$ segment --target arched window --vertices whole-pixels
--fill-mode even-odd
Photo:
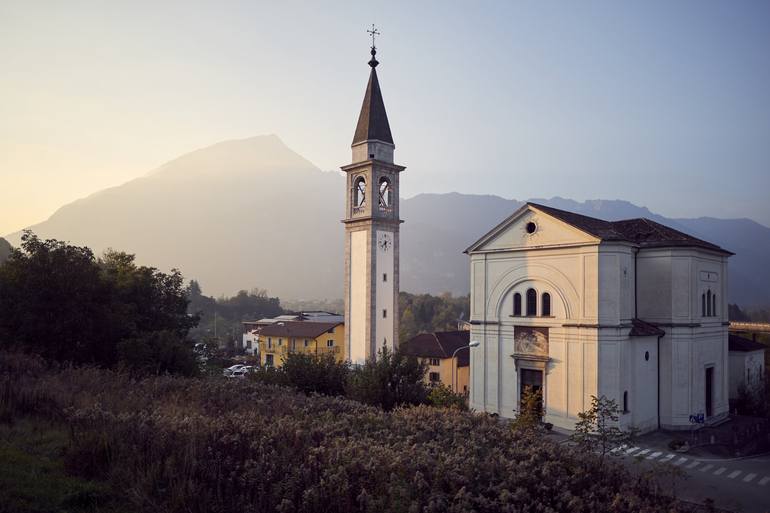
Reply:
[[[542,293],[541,316],[551,316],[551,298],[549,293]]]
[[[623,413],[627,413],[629,412],[628,403],[628,391],[624,391],[623,396]]]
[[[528,289],[526,293],[526,316],[537,316],[537,292],[533,289]]]
[[[712,298],[711,291],[709,290],[707,291],[706,300],[706,309],[707,313],[706,316],[711,318],[712,314],[711,308]]]
[[[516,316],[520,316],[522,315],[522,311],[521,294],[519,293],[515,293],[513,297],[513,315]]]
[[[712,297],[712,314],[715,318],[717,315],[717,311],[716,307],[717,303],[716,298],[716,292]]]
[[[354,185],[353,198],[353,207],[361,207],[364,205],[366,197],[366,179],[362,176],[360,176],[355,179]]]
[[[702,317],[705,317],[706,315],[706,296],[704,292],[702,295]]]
[[[382,208],[387,208],[391,206],[391,185],[389,179],[385,177],[381,177],[379,183],[379,206]]]

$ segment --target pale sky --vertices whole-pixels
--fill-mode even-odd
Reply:
[[[290,147],[326,171],[348,163],[352,136],[368,73],[368,26],[375,22],[382,34],[378,41],[379,76],[396,146],[396,161],[409,167],[402,184],[402,195],[455,191],[518,198],[562,196],[574,199],[625,199],[670,217],[749,217],[770,226],[770,2],[687,1],[667,2],[441,2],[78,1],[0,0],[0,235],[43,220],[65,203],[144,174],[183,153],[227,139],[275,133]]]

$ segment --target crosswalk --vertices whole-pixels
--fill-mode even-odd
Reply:
[[[622,455],[633,458],[659,462],[668,464],[692,471],[698,471],[704,473],[710,473],[715,476],[719,476],[723,478],[763,487],[770,487],[770,475],[763,476],[755,472],[745,472],[741,470],[682,456],[678,454],[641,447],[633,446],[621,446],[612,451],[616,453],[621,452]]]

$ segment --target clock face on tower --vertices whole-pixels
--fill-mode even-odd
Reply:
[[[392,239],[389,233],[385,233],[379,234],[377,242],[378,248],[385,252],[387,252],[392,246]]]

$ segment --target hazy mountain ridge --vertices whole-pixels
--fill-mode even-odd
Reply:
[[[323,172],[272,135],[223,142],[184,155],[139,178],[95,194],[62,207],[46,221],[31,228],[42,237],[53,237],[92,247],[97,253],[110,247],[137,254],[137,260],[163,269],[178,268],[188,277],[200,280],[206,294],[232,293],[239,289],[266,288],[270,294],[292,299],[337,298],[342,297],[343,243],[344,178],[341,173]],[[422,194],[401,201],[402,232],[401,245],[401,285],[405,291],[466,294],[469,286],[468,259],[461,251],[525,203],[499,196],[452,194]],[[547,205],[610,220],[634,217],[647,217],[715,243],[738,254],[731,259],[730,300],[743,305],[770,304],[770,268],[764,263],[770,252],[770,229],[747,219],[669,219],[622,200],[591,200],[582,203],[559,197],[532,200]],[[9,236],[11,243],[18,243],[19,233]]]

